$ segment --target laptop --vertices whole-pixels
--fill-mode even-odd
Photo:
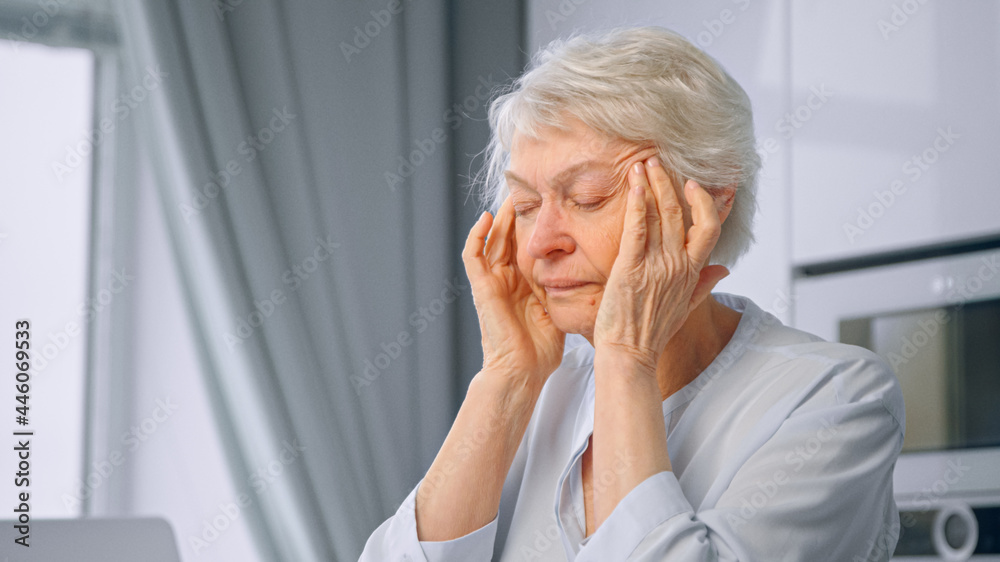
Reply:
[[[123,519],[101,518],[80,518],[76,519],[31,519],[26,540],[30,546],[24,547],[14,541],[23,535],[14,526],[17,522],[10,520],[0,520],[0,562],[181,562],[172,528],[167,521],[161,518],[133,518]]]

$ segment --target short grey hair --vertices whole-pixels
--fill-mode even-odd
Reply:
[[[509,165],[511,142],[516,132],[535,138],[540,127],[566,128],[567,117],[575,118],[605,136],[630,142],[653,142],[676,183],[693,179],[717,197],[721,188],[737,188],[733,205],[711,257],[711,262],[731,266],[752,246],[757,182],[761,159],[756,149],[751,104],[745,92],[719,63],[678,34],[659,27],[617,28],[596,34],[577,34],[565,40],[554,41],[534,55],[530,69],[499,93],[489,106],[490,140],[485,150],[485,161],[475,181],[481,188],[481,205],[495,214],[509,193],[503,172]]]

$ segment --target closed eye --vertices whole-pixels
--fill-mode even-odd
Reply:
[[[581,203],[573,201],[573,205],[577,208],[587,211],[591,210],[595,210],[604,204],[604,201]],[[533,211],[537,208],[537,205],[525,205],[520,207],[515,206],[514,211],[515,216],[518,217],[525,215]]]
[[[534,210],[538,206],[523,206],[519,208],[517,207],[514,208],[514,213],[515,217],[520,217]]]

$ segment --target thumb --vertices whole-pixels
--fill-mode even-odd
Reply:
[[[731,273],[725,266],[719,265],[709,265],[702,268],[699,274],[699,279],[692,294],[690,305],[692,309],[698,306],[711,292],[717,284]]]
[[[548,314],[547,311],[535,293],[528,294],[526,307],[529,320],[533,321],[537,325],[542,325],[551,323],[551,319]]]

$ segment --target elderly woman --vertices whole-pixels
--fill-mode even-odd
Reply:
[[[469,234],[463,255],[481,325],[484,362],[435,461],[397,512],[371,535],[362,561],[548,561],[609,562],[629,560],[860,561],[889,559],[898,537],[898,514],[893,500],[892,473],[903,439],[903,402],[895,376],[875,354],[788,328],[745,297],[710,292],[751,244],[757,169],[750,102],[743,89],[711,58],[674,33],[643,27],[553,43],[536,57],[533,67],[490,106],[492,138],[485,176],[496,217],[484,212]]]

